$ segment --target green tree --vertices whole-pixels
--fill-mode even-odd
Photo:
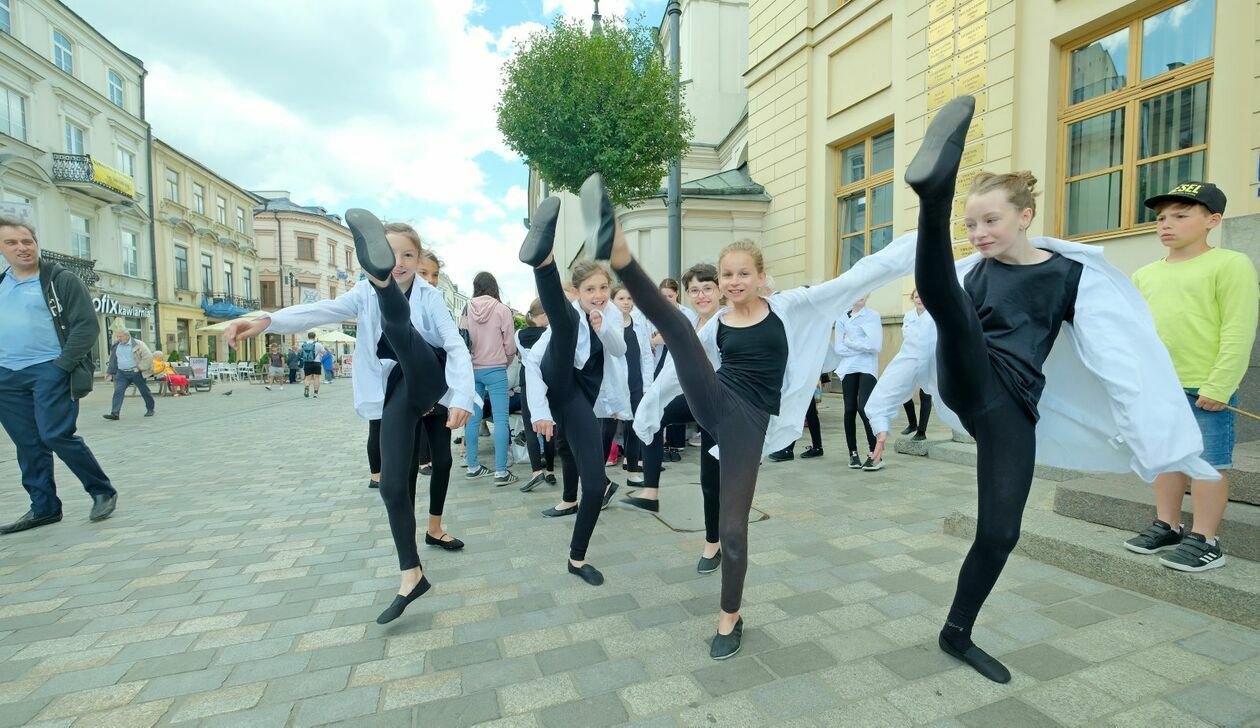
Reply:
[[[637,198],[656,195],[667,172],[669,160],[686,152],[695,125],[691,116],[672,101],[674,75],[660,55],[653,29],[642,25],[628,25],[620,19],[604,19],[601,33],[589,34],[580,21],[559,18],[550,28],[535,32],[504,65],[502,94],[496,108],[499,129],[510,148],[523,156],[552,187],[576,193],[590,173],[602,172],[612,203],[625,206]]]

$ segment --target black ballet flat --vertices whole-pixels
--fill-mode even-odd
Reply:
[[[577,513],[578,508],[576,505],[568,508],[560,509],[552,507],[542,511],[542,515],[549,518],[569,516]]]
[[[627,496],[622,498],[622,502],[639,509],[655,513],[659,512],[659,502],[655,499],[649,499],[632,496]]]
[[[601,174],[595,172],[583,183],[580,193],[582,211],[586,229],[586,244],[593,260],[606,261],[610,259],[615,230],[615,218],[613,208],[608,196]]]
[[[380,481],[371,480],[370,478],[368,487],[371,489],[379,489],[380,485]]]
[[[742,616],[738,621],[729,635],[716,634],[711,643],[710,657],[716,660],[724,660],[734,656],[740,650],[742,639]]]
[[[425,537],[425,542],[427,545],[438,546],[445,550],[452,551],[463,549],[465,545],[461,540],[453,537],[449,540],[444,540],[433,537],[426,532]]]
[[[707,574],[712,573],[718,569],[722,560],[722,555],[720,549],[712,558],[700,557],[697,567],[698,574]]]
[[[953,194],[952,188],[961,159],[967,131],[974,112],[975,100],[970,96],[959,96],[946,103],[938,112],[928,127],[918,151],[906,170],[904,179],[921,198],[947,197]]]
[[[606,485],[606,491],[603,497],[601,508],[601,510],[607,509],[614,495],[618,489],[618,484],[609,480]]]
[[[532,267],[539,267],[552,252],[557,221],[561,203],[559,197],[548,197],[541,202],[530,219],[530,228],[518,254],[519,260]]]
[[[580,567],[576,567],[571,563],[567,564],[569,573],[576,575],[587,583],[593,586],[601,586],[604,582],[604,577],[600,571],[588,563]]]
[[[364,271],[370,276],[379,280],[389,280],[391,272],[395,265],[395,257],[386,237],[383,225],[379,219],[369,211],[359,208],[353,208],[346,211],[344,221],[352,233],[357,258]]]
[[[433,586],[423,575],[421,579],[408,595],[396,595],[391,603],[378,617],[376,621],[379,624],[386,624],[401,616],[409,604],[427,592]]]
[[[984,677],[996,683],[1005,684],[1010,682],[1011,674],[1007,668],[979,647],[973,644],[966,651],[961,651],[954,647],[943,635],[938,635],[938,644],[940,649],[949,655],[964,662]]]

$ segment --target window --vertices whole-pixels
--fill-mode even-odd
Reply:
[[[179,204],[180,199],[179,192],[179,173],[172,170],[165,170],[166,190],[166,195],[168,199]]]
[[[242,296],[248,299],[252,297],[252,270],[245,266],[242,270]]]
[[[278,307],[276,296],[276,281],[264,280],[260,282],[260,293],[261,305],[267,307]]]
[[[193,208],[196,213],[205,215],[205,186],[194,182],[193,187]]]
[[[336,298],[337,294],[337,288],[335,284],[330,285],[329,292],[329,299],[331,300]]]
[[[120,235],[121,239],[122,255],[122,266],[124,275],[139,277],[139,272],[137,234],[129,231],[122,231]]]
[[[131,177],[135,177],[134,169],[135,165],[135,154],[128,150],[118,147],[116,150],[117,163],[120,171]]]
[[[213,258],[211,254],[201,254],[202,284],[202,292],[208,294],[214,290],[213,266]]]
[[[234,283],[233,279],[234,267],[232,263],[224,260],[223,269],[225,284],[224,290],[227,296],[231,296],[234,295]]]
[[[54,30],[52,35],[53,39],[53,63],[67,74],[73,75],[73,53],[72,44],[68,37],[59,31]]]
[[[120,75],[110,68],[107,72],[108,96],[111,102],[120,107],[124,107],[123,83]]]
[[[185,290],[189,290],[189,270],[188,253],[187,248],[180,246],[175,246],[175,279],[177,288]]]
[[[1144,207],[1143,200],[1183,181],[1206,178],[1207,135],[1213,66],[1214,0],[1184,0],[1065,50],[1067,85],[1061,114],[1063,198],[1059,212],[1059,228],[1063,237],[1078,238],[1127,231],[1154,221],[1154,213]]]
[[[297,255],[298,259],[311,261],[315,261],[314,250],[314,245],[315,241],[313,238],[297,237]]]
[[[225,198],[216,195],[216,201],[217,209],[216,218],[219,223],[226,226],[227,222],[226,211],[227,207]]]
[[[71,254],[76,257],[87,259],[91,259],[91,241],[90,222],[87,218],[71,214]]]
[[[838,251],[836,257],[837,273],[847,270],[860,259],[882,249],[892,240],[894,132],[890,129],[843,148],[838,153],[839,176],[836,197]]]
[[[0,31],[8,34],[12,34],[11,25],[11,0],[0,0]]]
[[[66,153],[71,154],[81,155],[85,154],[85,129],[68,120],[64,122],[65,130],[65,147]]]
[[[328,246],[329,258],[328,258],[330,266],[335,266],[336,256],[336,243],[329,243]]]
[[[0,132],[21,141],[26,141],[25,104],[25,98],[6,87],[0,86]]]
[[[243,208],[237,206],[236,211],[236,228],[238,233],[244,234],[246,229],[245,226],[245,213]]]
[[[353,254],[351,250],[347,249],[345,252],[345,268],[347,273],[351,272],[353,268]]]

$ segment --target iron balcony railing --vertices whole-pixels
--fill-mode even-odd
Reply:
[[[55,181],[95,185],[120,195],[130,198],[134,197],[135,189],[134,180],[126,174],[94,160],[88,155],[53,153],[52,168],[52,176]]]
[[[256,298],[248,298],[224,292],[212,292],[204,294],[206,301],[212,304],[218,304],[225,303],[252,311],[260,309],[260,301]]]
[[[56,263],[73,273],[82,280],[85,285],[92,287],[99,279],[99,275],[94,271],[95,260],[91,260],[55,252],[45,249],[41,249],[40,254],[43,259]]]

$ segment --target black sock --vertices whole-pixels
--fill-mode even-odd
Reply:
[[[973,644],[971,637],[972,632],[971,628],[965,628],[947,620],[941,632],[941,636],[953,647],[960,652],[966,652]]]

